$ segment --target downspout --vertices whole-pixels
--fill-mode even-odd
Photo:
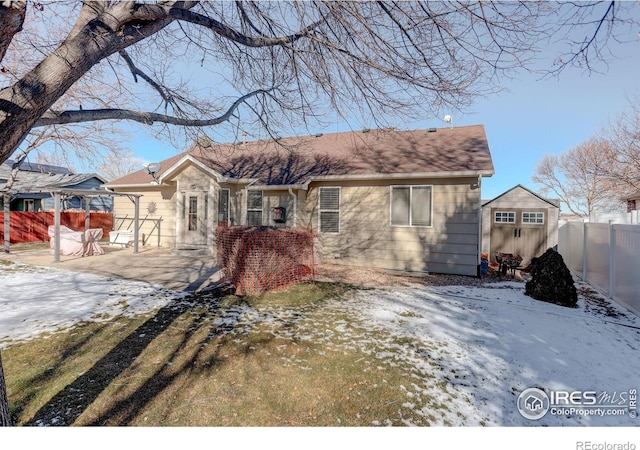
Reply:
[[[477,269],[478,279],[481,275],[481,263],[482,241],[483,230],[482,221],[482,201],[481,186],[482,176],[478,174],[479,205],[478,203],[478,239],[477,262]]]
[[[296,221],[297,213],[297,195],[294,194],[292,189],[293,188],[289,187],[288,190],[289,195],[293,198],[293,216],[292,227],[295,228],[297,220]]]

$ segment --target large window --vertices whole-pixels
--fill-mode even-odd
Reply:
[[[262,191],[248,191],[247,200],[247,225],[252,226],[262,226],[263,206],[263,195]]]
[[[427,227],[432,226],[432,186],[422,185],[416,186],[391,186],[391,226],[397,226]]]
[[[340,229],[340,187],[321,187],[319,190],[319,229],[321,233],[339,233]]]
[[[515,223],[515,212],[513,211],[496,211],[494,215],[494,222],[497,223]]]

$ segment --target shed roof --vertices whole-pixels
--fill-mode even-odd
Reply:
[[[482,203],[482,208],[497,200],[507,195],[516,189],[520,189],[524,190],[533,196],[550,205],[557,208],[560,208],[560,200],[556,199],[549,199],[541,196],[530,189],[518,183],[517,185],[506,191],[496,197],[492,199]]]
[[[38,190],[47,190],[65,188],[72,188],[92,178],[96,178],[101,184],[107,181],[95,173],[89,173],[75,174],[66,168],[41,164],[34,164],[30,163],[26,165],[23,163],[12,186],[11,191],[16,193]],[[9,180],[12,172],[11,163],[8,161],[0,165],[0,180]],[[3,185],[0,184],[0,191]]]
[[[485,131],[482,125],[409,131],[383,130],[366,130],[355,132],[346,132],[232,144],[195,145],[187,151],[160,162],[160,169],[155,176],[160,179],[186,156],[190,156],[224,177],[231,179],[252,179],[258,185],[271,186],[303,184],[315,179],[356,177],[363,178],[375,178],[383,176],[416,175],[450,176],[473,175],[491,176],[494,171]],[[154,180],[144,169],[107,183],[111,187],[149,183]]]

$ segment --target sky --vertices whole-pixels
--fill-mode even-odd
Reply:
[[[600,64],[596,66],[598,72],[588,72],[575,68],[568,68],[557,77],[541,79],[540,75],[521,71],[516,79],[506,80],[501,84],[503,91],[478,100],[466,112],[443,112],[453,116],[453,126],[484,124],[495,168],[495,175],[484,179],[482,187],[482,198],[488,200],[495,198],[519,183],[539,193],[540,189],[531,179],[537,164],[546,154],[559,154],[585,141],[630,107],[632,96],[640,97],[640,35],[625,43],[615,43],[612,49],[618,58],[608,60],[608,66]],[[147,162],[156,162],[185,150],[151,137],[149,132],[142,132],[130,144],[132,153]],[[425,120],[406,124],[406,129],[414,129],[449,126],[441,117],[425,117]],[[313,133],[346,131],[350,128],[345,124],[337,123],[325,129],[309,130]],[[305,129],[300,135],[309,134]]]

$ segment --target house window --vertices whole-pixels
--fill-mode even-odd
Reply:
[[[422,185],[416,186],[391,186],[390,216],[391,226],[432,227],[432,186]]]
[[[544,212],[523,212],[522,215],[522,223],[525,224],[544,224]]]
[[[198,217],[197,216],[198,202],[196,196],[190,196],[188,200],[188,230],[193,231],[197,230],[197,221]]]
[[[220,189],[218,196],[218,226],[225,225],[229,225],[229,213],[230,193],[230,189]]]
[[[248,191],[247,200],[247,225],[252,226],[262,226],[263,206],[263,191]]]
[[[515,223],[515,212],[511,211],[496,211],[494,215],[494,222],[497,223]]]
[[[340,187],[321,187],[319,190],[319,229],[321,233],[339,233],[340,229]]]

